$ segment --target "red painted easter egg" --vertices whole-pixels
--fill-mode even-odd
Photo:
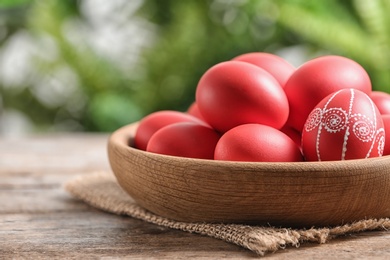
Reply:
[[[255,123],[268,125],[278,129],[282,127],[287,120],[289,112],[288,101],[283,89],[273,76],[266,71],[259,67],[249,63],[237,61],[228,61],[217,64],[206,71],[199,81],[196,91],[196,101],[200,111],[207,123],[220,132],[223,133],[234,127],[242,124]]]
[[[382,115],[389,114],[390,114],[390,94],[385,92],[379,91],[372,91],[372,94],[371,92],[370,97],[376,105]]]
[[[332,93],[339,90],[353,88],[364,92],[367,94],[371,94],[371,82],[367,73],[361,65],[350,59],[339,56],[324,56],[310,60],[301,66],[291,75],[284,88],[289,101],[290,114],[287,124],[292,127],[301,132],[307,118],[312,110],[323,98]]]
[[[324,98],[311,112],[308,117],[304,126],[302,134],[302,148],[305,159],[309,161],[323,161],[340,160],[357,159],[382,156],[384,147],[385,138],[385,134],[383,121],[378,109],[368,95],[356,89],[344,89],[333,93]]]
[[[240,161],[265,162],[291,162],[302,161],[303,158],[299,147],[291,138],[279,130],[265,125],[257,124],[244,124],[233,128],[228,131],[221,137],[216,146],[214,156],[214,160]]]
[[[247,62],[257,66],[265,70],[271,74],[279,83],[283,88],[289,78],[295,70],[295,67],[288,62],[284,59],[276,55],[270,53],[258,52],[254,52],[252,53],[248,53],[237,56],[232,60]]]
[[[215,130],[205,125],[191,122],[182,122],[169,125],[162,128],[153,134],[148,143],[146,150],[149,152],[182,157],[204,159],[213,159],[214,155],[214,150],[220,136]]]
[[[139,149],[146,150],[147,145],[151,137],[155,132],[163,127],[174,123],[183,122],[193,122],[206,124],[203,121],[189,114],[177,111],[167,110],[162,110],[150,114],[141,119],[138,127],[136,133],[134,140],[134,146]]]

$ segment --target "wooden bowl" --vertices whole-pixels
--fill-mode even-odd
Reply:
[[[234,162],[194,159],[162,155],[143,151],[132,148],[137,122],[119,129],[112,134],[108,143],[108,154],[112,169],[121,187],[141,206],[158,215],[178,221],[197,222],[263,224],[293,227],[330,226],[347,223],[367,218],[390,217],[390,156],[367,159],[325,162],[268,163],[264,162]]]

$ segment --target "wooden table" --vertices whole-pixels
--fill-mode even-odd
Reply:
[[[102,258],[153,258],[157,259],[206,258],[214,259],[221,258],[257,258],[255,254],[238,246],[211,238],[161,227],[128,217],[118,216],[100,211],[72,198],[61,186],[74,176],[109,169],[106,153],[106,143],[108,136],[100,134],[54,134],[56,135],[33,136],[18,138],[0,138],[0,259],[75,258],[91,259]],[[334,240],[325,245],[305,244],[298,248],[289,247],[267,255],[266,258],[287,259],[368,259],[390,259],[390,232],[378,231],[352,235]]]

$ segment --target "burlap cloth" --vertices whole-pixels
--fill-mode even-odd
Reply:
[[[75,198],[79,199],[92,206],[104,211],[120,215],[125,215],[158,225],[193,233],[204,235],[229,242],[246,248],[260,255],[290,246],[299,247],[300,243],[311,242],[323,244],[335,237],[352,233],[373,230],[385,230],[390,228],[390,218],[376,219],[366,219],[353,223],[330,228],[295,229],[289,228],[279,228],[268,226],[253,226],[232,224],[189,223],[171,220],[154,214],[137,205],[131,197],[125,193],[117,183],[113,174],[105,172],[100,172],[75,178],[65,183],[65,189],[72,194]]]

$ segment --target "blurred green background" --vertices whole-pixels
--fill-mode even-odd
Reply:
[[[30,132],[79,131],[109,132],[137,120],[154,111],[165,109],[185,111],[194,99],[196,85],[202,74],[213,65],[247,52],[262,51],[280,55],[296,66],[316,56],[327,54],[342,55],[353,59],[362,65],[370,75],[374,89],[390,92],[390,1],[384,0],[222,0],[114,0],[110,1],[98,0],[0,0],[0,135],[9,135]]]

